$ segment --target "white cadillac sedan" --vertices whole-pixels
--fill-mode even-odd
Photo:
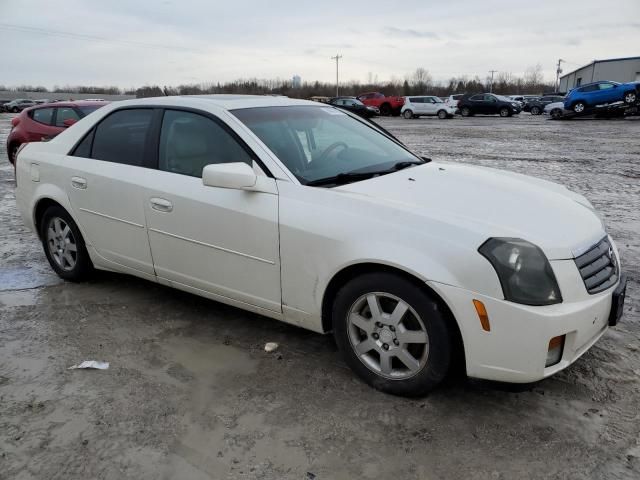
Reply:
[[[626,281],[620,270],[617,250],[589,201],[557,184],[516,174],[458,164],[440,164],[416,156],[385,130],[368,121],[323,104],[280,97],[204,96],[152,98],[113,103],[98,110],[49,142],[28,144],[18,155],[16,201],[26,224],[38,233],[51,266],[64,280],[81,281],[95,268],[131,274],[322,333],[332,331],[344,359],[361,378],[378,389],[395,394],[423,395],[443,380],[456,356],[462,357],[469,377],[521,383],[536,381],[562,370],[588,350],[621,315]]]

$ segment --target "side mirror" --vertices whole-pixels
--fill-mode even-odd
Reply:
[[[252,168],[248,164],[240,162],[234,163],[210,164],[203,167],[202,179],[204,186],[234,189],[250,189],[255,186],[257,180],[257,176]]]
[[[77,121],[76,119],[68,118],[69,119],[65,119],[63,122],[64,127],[69,127],[76,123],[77,123]]]

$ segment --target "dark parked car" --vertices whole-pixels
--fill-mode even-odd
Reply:
[[[39,105],[24,111],[12,119],[12,128],[7,138],[7,150],[9,159],[12,165],[15,161],[15,155],[22,144],[30,142],[46,141],[54,137],[79,120],[99,108],[109,103],[107,102],[99,102],[77,101],[75,102],[61,102]]]
[[[4,105],[5,111],[9,112],[16,113],[20,112],[25,109],[36,105],[35,100],[25,99],[16,99]]]
[[[367,106],[355,97],[334,97],[329,100],[329,104],[330,104],[339,108],[347,110],[353,113],[366,118],[370,118],[380,114],[378,107]]]
[[[489,93],[466,96],[458,102],[458,108],[462,116],[468,117],[476,114],[491,115],[497,114],[503,117],[511,116],[520,113],[521,108],[519,103],[506,97]]]
[[[533,115],[541,115],[543,112],[546,105],[557,102],[562,102],[565,98],[562,96],[544,96],[537,99],[531,100],[526,102],[522,111],[529,112]]]

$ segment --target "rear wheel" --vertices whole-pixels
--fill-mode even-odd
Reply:
[[[439,110],[437,114],[438,118],[441,119],[446,119],[448,116],[447,112],[444,110]]]
[[[541,114],[541,110],[538,106],[535,106],[531,107],[530,113],[533,115],[539,115]]]
[[[499,110],[499,115],[502,117],[506,117],[510,116],[511,113],[509,109],[505,107],[504,107]]]
[[[576,113],[583,113],[586,109],[586,105],[585,103],[580,101],[580,102],[575,103],[573,107],[573,111]]]
[[[11,110],[12,113],[18,113],[19,111],[18,107],[13,107]]]
[[[451,360],[451,336],[444,316],[437,303],[418,286],[403,277],[389,273],[369,273],[353,279],[339,291],[334,302],[332,314],[335,339],[345,361],[362,379],[373,387],[388,393],[410,396],[423,395],[435,388],[446,376]]]
[[[387,103],[380,105],[380,114],[383,116],[389,116],[391,113],[391,108],[389,104]]]
[[[413,112],[412,111],[407,109],[407,110],[404,111],[403,115],[405,119],[410,119],[414,118]]]
[[[69,214],[60,206],[56,205],[48,208],[43,215],[40,225],[40,234],[46,256],[52,268],[63,279],[71,281],[82,281],[88,278],[92,271],[93,267],[82,236],[76,224]]]
[[[637,99],[637,95],[635,91],[630,91],[624,94],[624,102],[628,104],[633,104],[635,103]]]
[[[472,113],[469,107],[462,107],[460,110],[461,115],[464,117],[468,117],[472,115]]]

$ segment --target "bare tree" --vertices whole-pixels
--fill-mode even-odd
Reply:
[[[535,64],[537,65],[528,67],[524,74],[524,83],[527,88],[536,88],[543,85],[544,81],[542,70],[542,66],[539,64]]]

